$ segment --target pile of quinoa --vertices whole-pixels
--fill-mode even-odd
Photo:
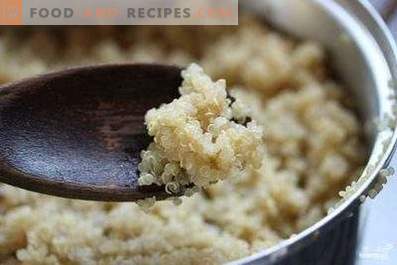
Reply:
[[[135,203],[107,203],[78,201],[47,196],[4,185],[0,185],[0,264],[55,264],[165,264],[202,265],[220,264],[241,258],[273,245],[319,220],[338,199],[338,192],[348,185],[357,174],[364,162],[366,149],[361,137],[362,127],[349,105],[344,88],[332,79],[327,69],[325,51],[318,44],[308,41],[297,41],[271,30],[255,17],[241,17],[239,27],[166,27],[24,28],[2,29],[0,36],[0,83],[16,80],[27,76],[76,65],[110,62],[147,62],[174,63],[186,68],[192,62],[198,63],[213,80],[226,79],[228,92],[235,100],[232,107],[228,102],[223,82],[208,81],[222,106],[214,116],[234,132],[251,134],[266,147],[256,150],[260,155],[237,157],[243,166],[232,169],[238,176],[231,178],[222,174],[201,174],[205,181],[188,179],[204,187],[200,192],[184,199],[178,207],[170,201],[159,201],[145,213]],[[162,128],[150,123],[157,118],[148,114],[148,124],[154,135],[166,133]],[[177,167],[169,155],[168,149],[164,148],[168,167],[174,171]],[[201,92],[182,90],[182,97]],[[200,168],[194,162],[190,170],[200,173]],[[202,70],[195,66],[184,75]],[[220,181],[211,185],[201,185],[216,179]],[[243,122],[244,117],[251,117],[254,122]],[[202,166],[209,165],[204,154]],[[200,124],[200,128],[208,128],[207,124]],[[152,144],[147,153],[157,147]],[[185,76],[186,83],[192,78]],[[166,112],[166,107],[157,109]],[[217,134],[216,125],[212,134]]]
[[[154,140],[149,146],[147,150],[142,151],[142,160],[138,167],[140,171],[139,185],[165,185],[165,190],[171,194],[178,194],[182,192],[190,191],[189,185],[199,188],[205,187],[227,178],[240,178],[246,174],[251,175],[253,171],[258,170],[262,165],[265,149],[263,138],[263,129],[251,120],[246,125],[238,123],[252,118],[246,116],[246,106],[241,106],[241,102],[232,102],[233,98],[227,95],[225,80],[212,81],[210,77],[206,75],[200,66],[193,64],[186,69],[182,71],[183,82],[179,89],[181,96],[170,103],[164,104],[158,108],[150,109],[145,116],[145,121],[149,135],[153,136]]]

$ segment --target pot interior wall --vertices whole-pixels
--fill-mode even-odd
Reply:
[[[361,23],[345,10],[332,1],[304,0],[280,0],[276,1],[266,0],[259,1],[253,0],[242,1],[242,7],[263,17],[278,29],[301,39],[310,39],[320,43],[329,51],[330,64],[337,76],[345,85],[346,89],[349,89],[363,124],[369,124],[381,116],[382,107],[385,88],[383,88],[388,70],[383,68],[385,64],[381,50],[372,36]],[[370,146],[375,142],[376,130],[370,127],[366,135]]]

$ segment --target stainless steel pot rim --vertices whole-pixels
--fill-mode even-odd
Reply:
[[[385,148],[380,156],[376,158],[376,164],[371,164],[375,157],[374,150],[371,150],[370,161],[366,166],[364,173],[367,172],[367,176],[359,176],[364,180],[356,190],[349,196],[333,211],[316,223],[298,234],[285,240],[274,246],[256,253],[250,256],[228,263],[229,265],[250,264],[261,259],[261,262],[278,260],[291,251],[297,250],[318,237],[322,231],[326,230],[332,222],[339,221],[349,216],[352,208],[360,204],[360,200],[363,196],[367,196],[368,192],[377,181],[379,171],[388,166],[395,148],[397,139],[397,132],[394,127],[386,149]],[[383,20],[371,4],[367,0],[351,1],[346,0],[355,10],[360,16],[358,23],[362,23],[366,27],[371,24],[377,28],[378,37],[381,36],[382,40],[377,39],[376,41],[382,53],[390,73],[390,81],[397,80],[397,47],[392,35]],[[346,15],[350,15],[339,2],[343,2],[345,0],[309,0],[314,3],[321,6],[329,11],[333,9],[333,14],[341,12]],[[395,106],[395,100],[389,99],[387,103],[389,105],[381,111],[385,115],[389,115],[394,117],[393,110]],[[374,35],[369,28],[369,34]],[[386,89],[393,89],[391,86]],[[341,17],[335,17],[336,20]]]

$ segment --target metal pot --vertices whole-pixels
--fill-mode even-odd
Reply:
[[[354,184],[341,202],[324,218],[312,226],[295,236],[283,241],[274,247],[261,251],[253,255],[231,263],[231,265],[244,264],[280,264],[307,265],[311,264],[334,265],[350,264],[354,258],[354,248],[356,241],[359,206],[367,196],[374,197],[384,182],[384,176],[388,172],[383,170],[387,167],[393,153],[397,136],[395,129],[395,123],[397,84],[397,50],[391,35],[383,21],[367,0],[245,0],[240,3],[243,7],[264,17],[279,29],[300,38],[311,39],[322,43],[329,51],[332,65],[338,76],[348,87],[358,103],[359,111],[362,121],[367,125],[371,125],[375,120],[380,121],[382,129],[375,126],[367,126],[367,138],[370,146],[369,159],[365,169],[359,180]]]

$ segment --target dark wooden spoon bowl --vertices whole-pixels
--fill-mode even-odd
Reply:
[[[145,133],[144,116],[146,111],[163,103],[172,101],[178,94],[178,87],[182,81],[179,67],[148,64],[123,64],[91,66],[71,69],[31,78],[0,87],[0,181],[29,190],[63,197],[107,201],[133,201],[154,196],[160,200],[169,196],[160,185],[138,186],[137,181],[139,175],[137,166],[140,161],[140,151],[146,147],[152,139]]]

